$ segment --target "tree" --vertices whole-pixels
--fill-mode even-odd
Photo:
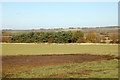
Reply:
[[[106,38],[104,34],[102,37],[101,35],[101,43],[106,43]]]
[[[115,43],[118,41],[118,34],[117,33],[113,33],[110,37],[110,38],[112,41],[110,42]]]
[[[72,38],[71,38],[73,43],[77,42],[77,41],[80,37],[84,37],[84,35],[82,31],[77,31],[72,34]]]
[[[36,33],[35,32],[32,38],[33,42],[37,43],[38,41],[39,43],[38,34]]]
[[[48,40],[49,43],[53,43],[54,41],[54,40],[51,36]]]
[[[72,32],[71,31],[67,31],[65,36],[66,38],[66,43],[71,43],[72,42],[71,37],[72,39]]]
[[[80,37],[77,41],[77,43],[85,43],[85,39],[82,37]]]
[[[96,39],[97,40],[94,42],[99,43],[101,42],[101,38],[99,34],[97,34]]]
[[[88,31],[86,36],[86,40],[89,42],[95,43],[97,38],[96,33],[93,31]]]

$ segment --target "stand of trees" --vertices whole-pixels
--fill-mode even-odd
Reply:
[[[48,43],[46,42],[51,43],[71,43],[72,41],[71,42],[72,32],[70,31],[65,32],[67,31],[62,31],[60,32],[35,32],[25,33],[18,35],[16,35],[12,36],[11,41],[11,42],[18,43]]]
[[[93,31],[89,31],[85,34],[81,31],[72,32],[70,31],[61,31],[57,32],[32,32],[24,33],[13,35],[12,36],[10,40],[7,42],[16,43],[86,43],[84,42],[91,43],[100,43],[102,39],[104,41],[105,41],[105,37],[103,36],[104,37],[100,37],[100,35]],[[120,43],[120,41],[118,39],[117,35],[113,34],[112,36],[111,34],[110,40],[111,38],[111,43]]]

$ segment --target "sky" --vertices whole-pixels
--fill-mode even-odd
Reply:
[[[2,7],[2,29],[38,29],[43,28],[47,29],[60,28],[79,27],[98,27],[113,26],[117,26],[118,24],[118,2],[3,2],[1,3]]]

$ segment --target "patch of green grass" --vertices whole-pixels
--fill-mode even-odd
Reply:
[[[101,54],[99,55],[103,54],[116,55],[118,55],[118,45],[52,45],[46,44],[48,45],[44,44],[2,44],[2,55],[34,55],[49,54],[74,54],[78,53],[82,54],[80,53],[85,54],[85,53],[88,54]]]
[[[10,70],[5,71],[3,76],[8,75],[12,75],[9,77],[16,78],[118,78],[118,60],[114,59],[115,60],[111,60],[95,61],[91,62],[75,63],[69,64],[59,65],[43,66],[30,67],[24,66],[13,69],[8,69]]]

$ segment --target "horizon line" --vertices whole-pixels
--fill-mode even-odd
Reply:
[[[99,27],[95,26],[97,27],[74,27],[62,28],[35,28],[23,29],[13,29],[7,28],[3,29],[5,28],[0,29],[1,30],[43,30],[41,29],[46,30],[59,29],[71,29],[69,28],[73,29],[77,29],[88,28],[105,28],[109,27],[107,28],[111,27],[115,27],[120,28],[120,26],[109,26]]]

